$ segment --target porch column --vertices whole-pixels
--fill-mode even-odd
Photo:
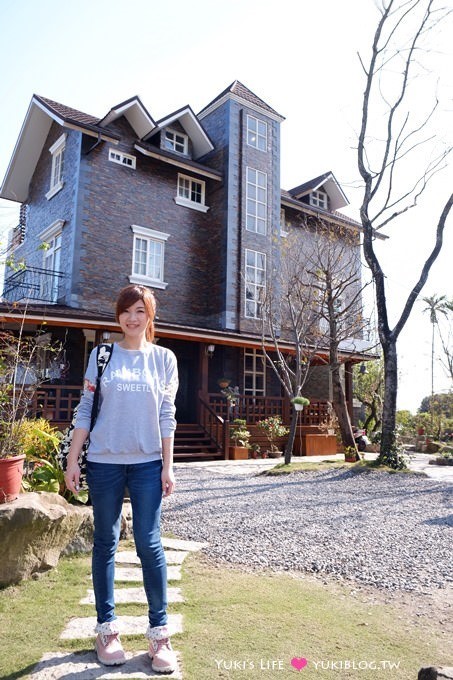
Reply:
[[[200,387],[200,390],[203,395],[208,395],[208,364],[209,358],[206,352],[206,345],[203,343],[199,343],[199,378],[198,383]]]
[[[349,415],[352,423],[353,417],[353,372],[352,374],[353,362],[345,362],[345,394]]]

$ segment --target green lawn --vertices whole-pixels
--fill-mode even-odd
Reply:
[[[311,578],[296,578],[286,575],[249,573],[208,563],[201,555],[193,554],[184,565],[181,585],[186,603],[171,606],[170,612],[182,612],[184,617],[184,633],[174,637],[174,645],[182,654],[184,677],[188,680],[214,680],[218,678],[342,678],[408,680],[416,677],[421,665],[448,664],[446,639],[442,643],[435,626],[430,629],[409,624],[397,606],[364,603],[350,595],[352,585],[326,584]],[[0,667],[3,680],[25,678],[44,652],[92,648],[92,641],[60,641],[59,637],[67,620],[73,616],[93,615],[93,608],[78,604],[89,585],[90,562],[87,556],[62,559],[58,568],[30,581],[0,591]],[[145,614],[144,606],[119,605],[118,614]],[[128,650],[144,649],[144,639],[122,638]],[[383,661],[399,665],[398,669],[375,670],[369,667]],[[300,664],[307,663],[300,671],[290,665],[293,658]],[[356,665],[356,670],[344,670],[347,663]]]

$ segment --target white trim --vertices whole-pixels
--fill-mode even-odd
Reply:
[[[268,126],[267,122],[250,114],[247,114],[246,133],[246,141],[247,145],[260,151],[267,154],[268,148]],[[249,121],[251,120],[255,121],[256,125],[256,133],[252,132],[254,131],[249,128]],[[260,123],[265,126],[265,135],[259,133],[258,127]],[[249,132],[255,135],[256,144],[249,142]],[[264,148],[260,148],[257,141],[261,138],[265,139],[264,140]]]
[[[200,204],[178,196],[174,198],[175,203],[180,206],[185,207],[198,211],[205,213],[210,209],[208,206]]]
[[[52,187],[45,195],[45,198],[48,200],[54,196],[57,193],[64,187],[64,181],[60,181]]]
[[[60,146],[65,146],[67,137],[67,133],[63,133],[54,143],[49,149],[49,151],[52,155],[56,153]]]
[[[109,161],[131,169],[136,169],[136,157],[132,155],[123,152],[115,149],[109,148],[108,151],[108,159]],[[124,163],[124,159],[132,160],[132,164]],[[112,157],[112,154],[121,157],[118,159]]]
[[[269,207],[268,202],[268,177],[267,173],[259,170],[251,166],[246,166],[246,198],[245,221],[245,226],[247,231],[264,236],[268,233],[268,211]],[[255,205],[255,213],[249,213],[248,207],[249,201]],[[264,190],[265,194],[264,201],[258,199],[258,190]],[[258,215],[258,209],[260,205],[264,207],[265,216],[263,217]],[[249,193],[249,188],[254,187],[255,195],[254,199]],[[261,174],[264,178],[264,186],[259,184],[259,177]],[[254,228],[249,228],[249,218],[255,222]],[[258,225],[264,222],[264,231],[258,230]],[[255,180],[249,180],[249,171],[254,174]]]
[[[186,163],[182,160],[170,158],[157,151],[156,152],[143,148],[140,144],[135,144],[133,147],[145,155],[159,160],[182,169],[195,173],[207,178],[221,182],[223,178],[220,176],[202,168],[195,167]]]
[[[266,253],[249,248],[246,248],[244,255],[244,317],[252,319],[260,319],[263,317],[259,314],[251,315],[247,314],[247,302],[253,302],[255,305],[255,311],[262,311],[262,300],[260,300],[260,295],[256,296],[256,293],[261,290],[266,292],[267,284],[266,278],[267,276],[267,258]],[[255,281],[247,281],[247,270],[249,266],[255,272],[261,271],[264,272],[264,283],[262,284]],[[264,257],[264,268],[262,269],[256,266],[257,255]],[[254,298],[247,298],[247,285],[253,286],[255,293]],[[248,253],[253,253],[255,261],[253,265],[247,265],[247,257]]]
[[[62,230],[66,220],[61,219],[57,219],[50,225],[48,227],[38,234],[38,238],[43,242],[46,242],[50,238],[57,234],[58,232]]]
[[[134,234],[136,234],[151,238],[157,239],[165,241],[170,237],[170,234],[158,231],[139,225],[131,224],[131,228]]]
[[[132,274],[128,277],[130,282],[139,285],[143,285],[154,288],[159,289],[165,290],[169,283],[157,281],[150,278],[144,276],[140,276],[136,274]]]

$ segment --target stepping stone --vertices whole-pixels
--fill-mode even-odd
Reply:
[[[181,680],[182,676],[180,667],[172,674],[166,676],[153,672],[151,668],[151,662],[146,651],[130,653],[126,652],[127,661],[124,665],[108,667],[100,665],[93,651],[67,653],[55,652],[46,653],[28,677],[34,680],[51,680],[75,678],[82,680],[143,680],[150,677],[167,677],[171,679]]]
[[[82,639],[93,638],[97,635],[94,631],[97,620],[95,616],[91,617],[74,618],[67,623],[65,628],[60,636],[60,639]],[[148,626],[148,616],[118,616],[117,621],[121,635],[135,635],[140,636],[144,635]],[[168,626],[170,631],[170,635],[174,635],[183,631],[183,619],[181,614],[170,614],[168,617]]]
[[[115,582],[125,581],[128,582],[142,582],[143,580],[142,572],[141,568],[136,568],[132,567],[128,568],[124,567],[117,567],[115,570]],[[178,564],[173,566],[167,566],[167,581],[181,580],[181,568]]]
[[[140,559],[134,551],[118,551],[115,556],[115,562],[121,564],[140,564]],[[167,564],[181,564],[189,553],[185,551],[166,550],[164,552],[166,559]]]
[[[176,550],[180,550],[194,552],[201,550],[204,547],[206,547],[207,543],[203,542],[188,541],[184,540],[162,537],[162,544],[164,548],[168,548]]]
[[[116,604],[133,603],[147,604],[146,594],[143,587],[139,588],[119,588],[115,589],[115,600]],[[168,602],[170,603],[185,602],[181,592],[181,589],[176,587],[168,587],[167,592]],[[88,590],[87,596],[80,601],[80,604],[94,605],[95,603],[94,590]]]

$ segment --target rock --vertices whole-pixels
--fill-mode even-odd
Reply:
[[[86,508],[82,508],[71,505],[58,494],[45,492],[31,492],[22,494],[13,502],[0,505],[0,541],[2,556],[0,563],[0,585],[4,586],[16,583],[30,577],[33,573],[47,570],[56,566],[63,550],[72,542],[91,511]]]
[[[120,540],[126,540],[132,538],[133,534],[132,523],[132,510],[130,501],[124,500],[123,504],[121,521]]]
[[[70,555],[78,553],[84,553],[91,552],[93,545],[93,515],[91,507],[83,507],[77,506],[77,508],[82,515],[82,520],[76,534],[69,544],[62,550],[62,555]]]
[[[425,668],[421,668],[418,674],[418,680],[446,680],[453,679],[453,667],[427,667]]]

